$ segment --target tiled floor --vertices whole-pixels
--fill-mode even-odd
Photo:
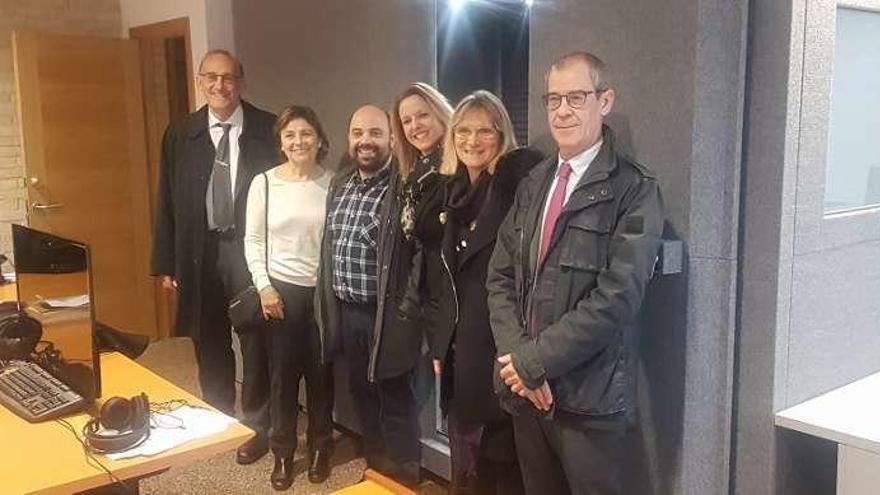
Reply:
[[[244,494],[251,495],[275,493],[269,485],[269,478],[273,464],[272,456],[268,455],[256,463],[246,466],[236,464],[233,452],[222,454],[185,468],[173,469],[141,482],[141,494]],[[303,494],[328,494],[359,481],[365,466],[363,458],[356,457],[353,439],[336,432],[334,453],[332,460],[333,470],[330,478],[324,483],[317,485],[309,483],[306,476],[306,462],[304,448],[298,449],[295,463],[297,475],[294,484],[288,491]],[[191,342],[183,338],[173,338],[152,344],[138,362],[193,394],[198,395],[197,374]],[[445,489],[428,481],[420,493],[435,494],[445,493]],[[304,445],[305,420],[300,415],[300,447]]]

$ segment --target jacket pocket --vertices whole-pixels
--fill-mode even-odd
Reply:
[[[580,212],[570,219],[566,226],[563,239],[561,239],[559,266],[559,280],[555,288],[553,312],[557,319],[577,305],[579,301],[587,297],[596,286],[598,274],[607,267],[609,258],[610,229],[604,220],[598,208],[590,208]]]
[[[576,270],[594,272],[598,272],[607,266],[609,237],[610,227],[602,215],[601,208],[590,208],[577,213],[567,222],[560,252],[559,265],[564,270]]]
[[[626,410],[626,393],[625,360],[622,347],[618,342],[607,348],[589,361],[582,364],[551,383],[558,408],[573,413],[598,416],[618,413]]]

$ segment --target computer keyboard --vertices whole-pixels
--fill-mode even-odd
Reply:
[[[22,418],[30,422],[38,422],[53,419],[69,413],[84,409],[86,405],[85,399],[65,384],[47,372],[36,363],[31,362],[12,360],[0,369],[0,403]]]

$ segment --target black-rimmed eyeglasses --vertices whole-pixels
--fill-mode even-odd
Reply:
[[[588,97],[592,94],[598,95],[607,89],[595,89],[597,90],[585,91],[581,90],[571,91],[563,94],[557,93],[548,93],[543,95],[542,99],[545,105],[548,110],[556,110],[561,106],[563,99],[567,101],[568,106],[576,109],[584,106]]]

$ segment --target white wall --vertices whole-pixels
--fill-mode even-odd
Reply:
[[[140,0],[120,0],[122,33],[122,37],[128,37],[129,28],[166,21],[182,17],[188,17],[190,26],[191,58],[194,70],[203,55],[208,49],[223,48],[231,51],[235,49],[232,21],[232,0],[152,0],[147,2]],[[203,105],[204,101],[202,95],[196,92],[197,106]]]

